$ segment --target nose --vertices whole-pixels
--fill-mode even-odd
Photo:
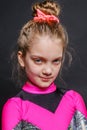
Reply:
[[[52,73],[52,66],[49,64],[48,64],[44,66],[42,73],[45,75],[50,76]]]

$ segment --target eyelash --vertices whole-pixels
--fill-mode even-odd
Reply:
[[[54,64],[58,64],[61,63],[61,59],[57,59],[53,61]]]
[[[39,59],[34,59],[34,62],[37,64],[42,64],[44,61],[43,60],[38,58]],[[56,65],[60,64],[62,60],[61,59],[57,59],[52,62],[55,66]]]
[[[34,59],[34,62],[40,64],[42,63],[42,60],[40,59]]]

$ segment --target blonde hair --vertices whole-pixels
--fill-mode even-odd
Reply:
[[[67,47],[68,39],[68,37],[66,31],[62,25],[56,21],[57,22],[53,21],[52,20],[49,24],[47,21],[34,21],[33,19],[29,21],[23,26],[23,28],[21,30],[20,35],[18,40],[18,44],[20,51],[21,49],[24,53],[25,55],[26,53],[26,51],[29,47],[32,42],[33,39],[34,41],[35,35],[40,35],[40,36],[44,34],[47,35],[48,35],[55,38],[59,38],[61,39],[63,43],[64,49]],[[34,4],[32,8],[33,12],[33,14],[34,18],[37,14],[37,9],[41,10],[44,14],[55,15],[57,17],[59,16],[60,12],[61,8],[60,10],[60,5],[55,2],[51,1],[47,0],[49,1],[45,1],[41,3],[38,3]]]
[[[68,38],[66,30],[64,28],[60,22],[54,21],[54,20],[49,22],[45,21],[36,21],[33,19],[29,21],[22,27],[22,28],[20,32],[19,39],[18,37],[17,47],[16,56],[18,51],[22,51],[23,55],[24,56],[25,56],[27,51],[31,45],[33,41],[34,40],[36,35],[42,36],[44,33],[44,35],[48,35],[53,38],[60,39],[61,39],[63,46],[63,57],[65,57],[65,54],[68,43]],[[59,19],[59,15],[61,10],[61,8],[59,4],[53,1],[47,0],[46,1],[34,4],[32,7],[33,15],[33,17],[37,16],[37,9],[38,9],[44,13],[44,14],[49,15],[53,15]],[[22,77],[22,73],[24,73],[24,72],[23,68],[21,68],[18,62],[18,60],[15,61],[17,61],[16,66],[18,66],[13,68],[17,68],[15,69],[17,70],[13,69],[13,73],[15,73],[15,71],[18,72],[18,76],[21,77]],[[17,73],[16,72],[16,77],[17,77]],[[14,55],[16,54],[14,54],[13,57],[15,57]],[[23,78],[20,79],[23,80]]]

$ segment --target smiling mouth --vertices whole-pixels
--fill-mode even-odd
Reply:
[[[41,77],[42,81],[48,81],[52,79],[52,77],[46,78],[48,77]]]

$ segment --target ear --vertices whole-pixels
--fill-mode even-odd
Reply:
[[[20,51],[18,51],[17,58],[18,56],[18,61],[21,67],[24,67],[25,66],[24,61],[23,53]]]

